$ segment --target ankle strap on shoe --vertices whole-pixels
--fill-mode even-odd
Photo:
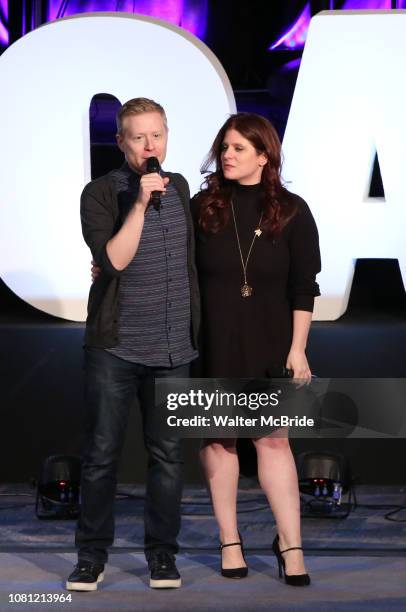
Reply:
[[[283,550],[279,550],[280,554],[282,554],[289,551],[294,550],[303,550],[303,548],[301,547],[293,547]]]
[[[235,543],[220,544],[219,549],[221,550],[226,547],[233,546],[237,546],[235,545],[242,546],[242,543],[240,542],[233,542]]]

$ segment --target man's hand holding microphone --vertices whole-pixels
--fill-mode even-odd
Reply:
[[[107,243],[106,248],[108,256],[112,264],[117,270],[121,271],[126,268],[137,252],[143,228],[145,213],[151,203],[158,212],[160,210],[161,202],[161,194],[166,193],[166,186],[169,182],[169,178],[160,176],[160,165],[157,157],[148,157],[146,165],[146,173],[142,174],[137,197],[132,208],[128,214],[126,219],[119,231]],[[92,260],[92,282],[96,279],[101,269]]]
[[[146,173],[142,175],[138,194],[135,206],[139,206],[145,212],[149,204],[152,204],[156,210],[159,210],[161,202],[161,193],[166,193],[166,186],[169,182],[169,178],[160,176],[160,165],[158,159],[155,157],[149,157],[147,160],[147,168]]]

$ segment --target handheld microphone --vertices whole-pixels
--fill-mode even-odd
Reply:
[[[158,159],[155,157],[149,157],[147,160],[147,166],[146,173],[160,173],[160,165]],[[161,204],[161,193],[158,191],[153,191],[151,194],[151,202],[155,209],[159,211]]]

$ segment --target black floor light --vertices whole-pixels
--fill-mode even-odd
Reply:
[[[301,499],[301,514],[305,517],[313,517],[346,518],[356,503],[355,492],[348,462],[344,456],[336,454],[319,452],[304,452],[297,456],[296,460],[298,473],[300,492],[304,495]],[[342,503],[342,496],[348,492],[348,502]]]
[[[74,456],[60,455],[54,455],[46,458],[42,466],[37,489],[36,504],[36,514],[39,519],[77,519],[79,512],[79,496],[81,465],[80,459]]]

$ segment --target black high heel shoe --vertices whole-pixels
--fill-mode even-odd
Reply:
[[[221,561],[221,575],[227,578],[243,578],[247,576],[248,572],[248,567],[243,567],[224,569],[222,565],[222,558]],[[244,561],[245,561],[244,549],[242,539],[239,533],[240,541],[236,542],[224,544],[220,544],[220,553],[222,553],[223,548],[231,546],[241,546],[241,550]]]
[[[280,536],[276,535],[272,545],[272,549],[278,561],[279,577],[285,579],[285,583],[292,586],[309,586],[311,581],[310,577],[307,573],[305,574],[287,575],[285,567],[285,561],[282,554],[291,550],[303,550],[302,547],[292,547],[281,551],[279,545],[279,537]]]

